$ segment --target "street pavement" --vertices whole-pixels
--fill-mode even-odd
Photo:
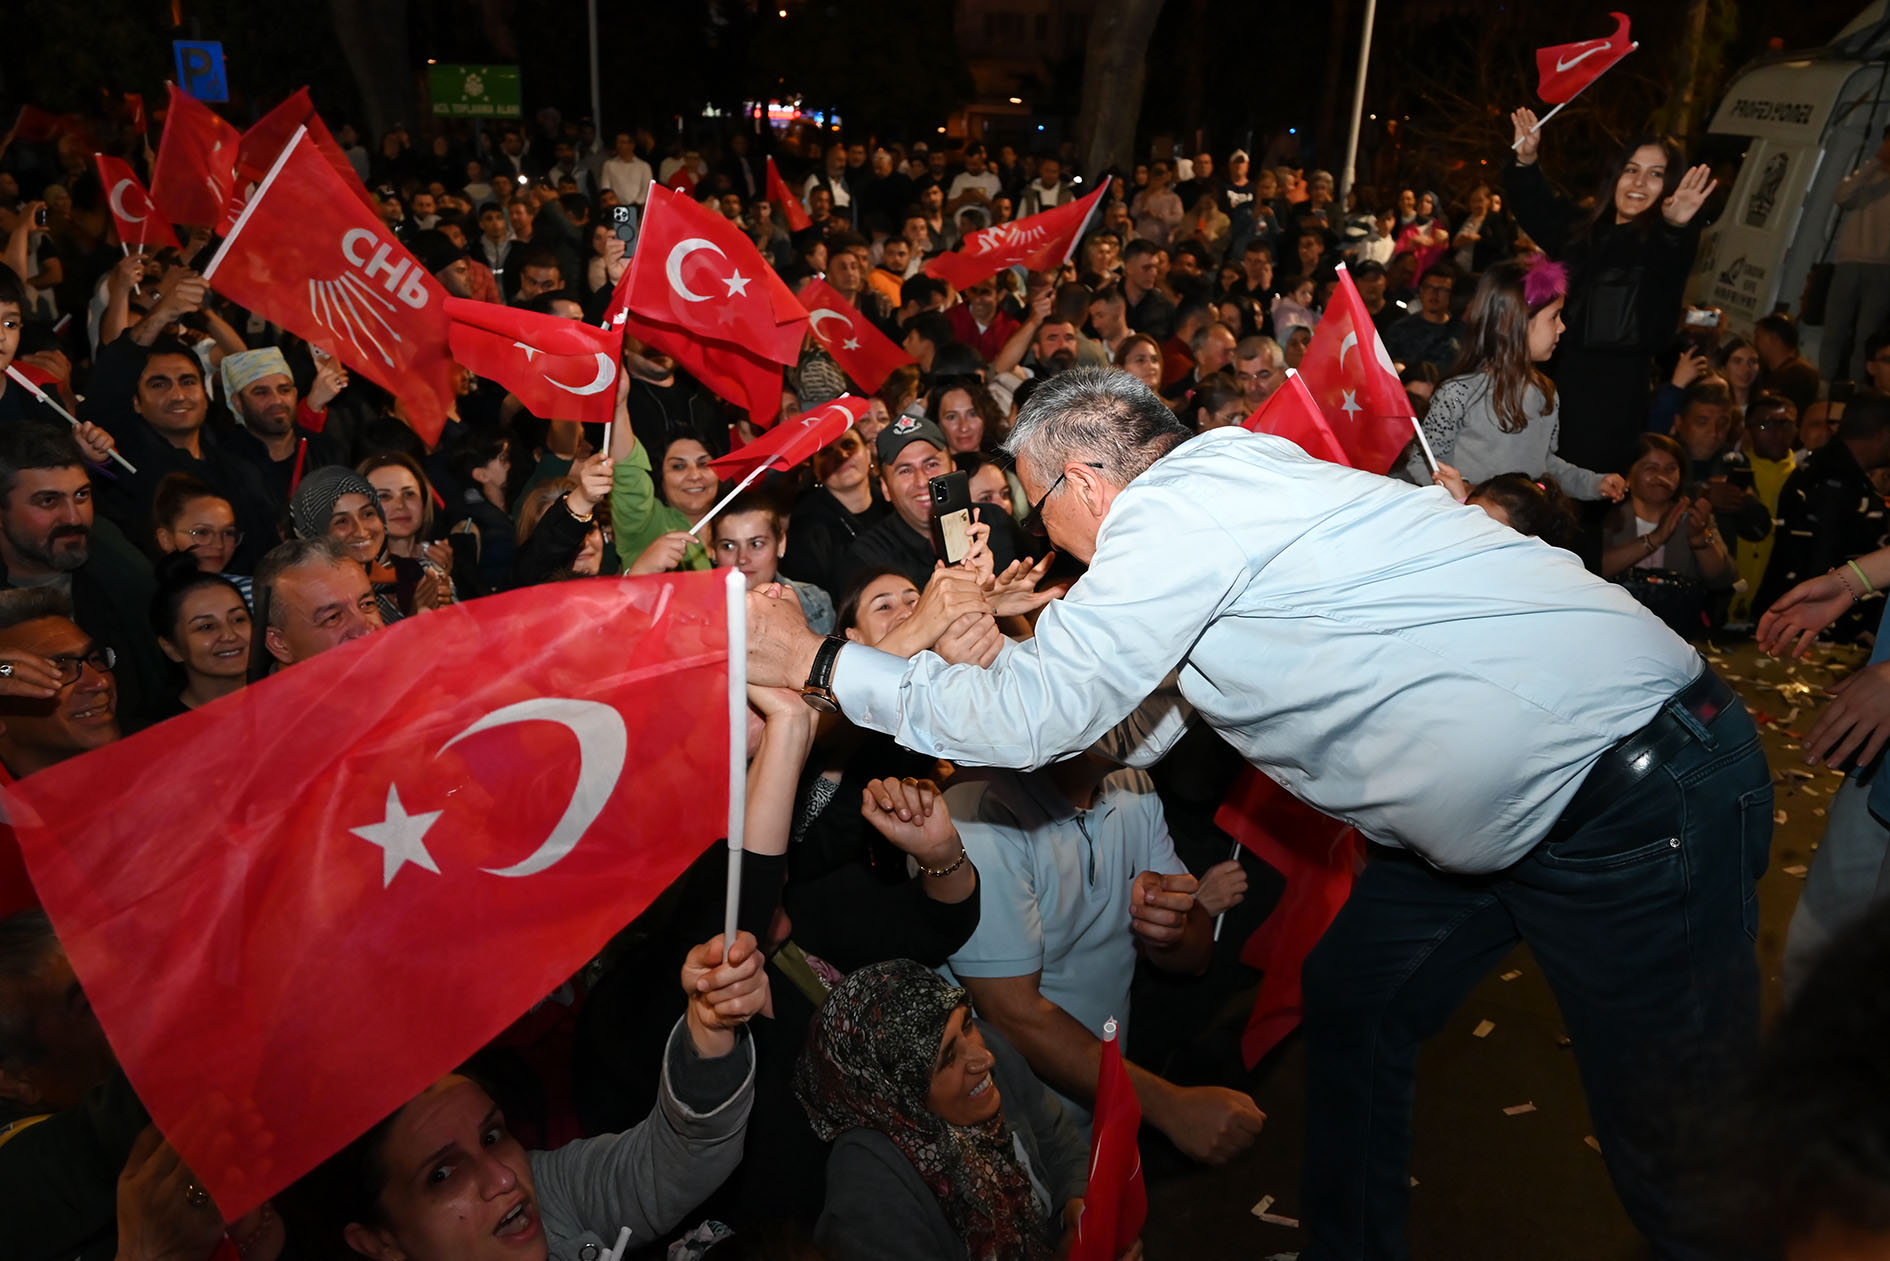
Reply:
[[[1567,1047],[1555,1001],[1525,946],[1493,970],[1420,1057],[1409,1237],[1414,1261],[1610,1261],[1651,1256],[1626,1219],[1594,1147],[1573,1053]],[[1201,982],[1179,985],[1146,977],[1137,983],[1134,1055],[1178,1080],[1244,1084],[1270,1119],[1255,1147],[1219,1169],[1191,1165],[1145,1126],[1142,1147],[1149,1178],[1150,1218],[1144,1237],[1149,1261],[1272,1257],[1296,1252],[1305,1242],[1302,1229],[1257,1218],[1256,1206],[1276,1218],[1297,1219],[1304,1116],[1305,1051],[1294,1037],[1249,1075],[1238,1064],[1235,1041],[1255,992],[1257,977],[1231,958],[1277,894],[1278,882],[1249,858],[1254,885],[1249,905],[1231,913],[1213,972]],[[1777,792],[1772,861],[1761,883],[1760,959],[1766,1020],[1776,1012],[1784,934],[1840,776],[1804,766],[1801,743],[1824,700],[1823,688],[1862,662],[1861,651],[1819,648],[1803,662],[1775,662],[1746,643],[1702,647],[1717,670],[1737,688],[1759,722]],[[1178,847],[1191,862],[1225,859],[1227,841],[1206,825],[1205,793],[1191,805],[1163,784]],[[1211,1032],[1162,1041],[1183,1006],[1217,1004],[1223,1016]],[[1482,1038],[1472,1034],[1485,1020],[1492,1026]],[[1534,1111],[1505,1113],[1527,1103]]]

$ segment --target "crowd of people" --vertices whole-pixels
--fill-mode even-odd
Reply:
[[[534,413],[502,386],[462,369],[444,436],[430,445],[403,422],[401,401],[206,284],[212,224],[157,252],[119,241],[87,148],[75,140],[0,146],[0,355],[78,418],[71,424],[16,379],[0,378],[0,768],[15,781],[224,698],[395,623],[498,592],[593,576],[729,568],[816,634],[898,659],[921,678],[946,664],[1002,672],[1045,622],[1066,634],[1110,504],[1165,451],[1255,460],[1234,432],[1299,366],[1345,265],[1418,414],[1436,466],[1414,445],[1386,477],[1332,485],[1391,520],[1419,503],[1456,524],[1411,515],[1411,537],[1501,560],[1450,575],[1585,608],[1584,564],[1680,636],[1613,610],[1595,633],[1639,653],[1591,761],[1675,696],[1742,758],[1696,756],[1697,776],[1753,773],[1738,703],[1701,691],[1687,638],[1757,627],[1769,647],[1872,633],[1864,602],[1890,584],[1890,329],[1863,332],[1853,380],[1819,373],[1782,312],[1740,336],[1681,300],[1715,185],[1661,138],[1630,143],[1588,206],[1558,194],[1528,110],[1501,176],[1451,190],[1358,188],[1342,207],[1330,172],[1260,165],[1246,152],[1157,155],[1125,172],[1075,172],[1071,154],[836,138],[802,159],[775,153],[810,224],[792,231],[767,189],[768,136],[746,131],[670,143],[548,118],[490,133],[336,137],[395,234],[452,295],[596,322],[634,251],[635,216],[657,184],[685,192],[738,224],[791,288],[820,277],[913,360],[866,392],[811,338],[783,383],[782,415],[866,393],[866,416],[803,466],[761,480],[693,534],[725,491],[713,461],[756,431],[658,349],[627,339],[610,428]],[[1146,714],[1190,649],[1160,625],[1185,602],[1140,610],[1117,677],[1092,658],[1074,690],[1137,708],[1123,726],[1020,687],[993,702],[1057,735],[1008,733],[994,758],[947,728],[869,721],[838,679],[818,714],[793,676],[756,681],[740,938],[718,934],[723,859],[713,850],[576,981],[554,1031],[523,1023],[244,1220],[225,1223],[154,1129],[107,1045],[43,912],[0,920],[0,1187],[26,1257],[208,1258],[225,1238],[241,1258],[601,1257],[627,1226],[637,1247],[677,1240],[672,1256],[993,1259],[1061,1256],[1082,1213],[1103,1026],[1116,1022],[1147,1126],[1188,1160],[1222,1163],[1254,1144],[1266,1119],[1249,1093],[1136,1063],[1131,996],[1155,973],[1201,974],[1216,950],[1214,921],[1246,897],[1241,862],[1183,861],[1145,755],[1179,737],[1173,714]],[[1502,800],[1509,836],[1481,819],[1440,855],[1399,814],[1401,787],[1353,794],[1350,819],[1386,848],[1306,977],[1315,1105],[1306,1197],[1315,1257],[1399,1256],[1415,1050],[1453,986],[1519,934],[1543,951],[1596,855],[1575,766],[1566,783]],[[1409,1012],[1355,977],[1369,964],[1364,917],[1443,900],[1408,851],[1471,882],[1501,877],[1510,916]],[[1675,1256],[1683,1217],[1626,1058],[1584,1062],[1604,1151],[1635,1223]],[[1110,191],[1065,266],[948,286],[923,266],[980,229],[1069,203],[1106,180]],[[1331,577],[1260,538],[1232,549],[1178,497],[1166,549],[1197,601],[1274,564],[1277,610]],[[1084,407],[1127,419],[1150,461],[1077,458],[1053,478],[1019,451]],[[1700,1039],[1756,1030],[1756,984],[1737,916],[1696,936],[1745,959],[1702,1005]],[[1251,698],[1216,737],[1337,815],[1322,771],[1250,725],[1274,703]],[[1882,1169],[1823,1194],[1815,1222],[1782,1200],[1768,1229],[1876,1228]],[[1766,862],[1755,787],[1695,815],[1746,835],[1713,887],[1747,888]],[[967,473],[975,521],[968,560],[944,567],[932,530],[932,478]],[[1862,686],[1821,751],[1869,762],[1890,730],[1890,707]],[[1871,900],[1834,894],[1796,958],[1805,975]],[[1598,1047],[1647,1032],[1598,1001],[1570,1012]],[[1572,988],[1628,984],[1626,956],[1567,961]],[[1857,787],[1847,824],[1867,862],[1890,840]],[[1281,522],[1319,521],[1313,481],[1277,481]],[[1357,731],[1366,719],[1308,690],[1301,710]],[[1149,488],[1106,540],[1130,538],[1163,491]],[[152,156],[128,130],[107,143],[139,167]],[[1268,492],[1215,483],[1231,514]],[[1333,616],[1363,625],[1385,613],[1353,604]],[[1602,918],[1635,938],[1625,898]],[[1218,1013],[1198,1002],[1187,1031],[1207,1031]],[[1293,688],[1322,672],[1310,647]]]

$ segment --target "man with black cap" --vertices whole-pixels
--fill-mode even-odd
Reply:
[[[408,244],[411,251],[422,265],[437,279],[451,296],[469,300],[474,298],[466,251],[443,232],[436,228],[415,233]]]
[[[893,568],[908,576],[921,590],[942,558],[936,553],[931,532],[932,504],[929,479],[952,472],[954,465],[946,438],[934,421],[908,414],[900,417],[881,431],[876,442],[883,494],[895,511],[855,539],[835,568],[843,590],[861,573],[873,568]],[[973,506],[974,518],[992,527],[989,545],[996,571],[1001,572],[1026,551],[1009,514],[986,506]]]
[[[1350,269],[1357,290],[1381,337],[1397,322],[1404,317],[1404,310],[1386,300],[1387,277],[1385,267],[1376,261],[1365,260]]]

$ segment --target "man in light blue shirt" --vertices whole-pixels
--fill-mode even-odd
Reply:
[[[1163,970],[1196,975],[1205,968],[1212,950],[1211,917],[1192,901],[1197,882],[1175,852],[1159,799],[1147,774],[1085,754],[1036,772],[963,772],[943,796],[966,852],[978,871],[982,912],[977,928],[941,971],[968,990],[981,1017],[998,1027],[1085,1127],[1089,1123],[1104,1025],[1114,1018],[1121,1043],[1128,1043],[1130,989],[1138,951]],[[1182,1087],[1130,1063],[1128,1068],[1148,1120],[1193,1158],[1219,1164],[1251,1144],[1265,1118],[1248,1095],[1214,1086]],[[1167,924],[1151,923],[1149,892],[1180,912],[1180,934],[1169,940]]]
[[[1707,1256],[1677,1237],[1666,1154],[1672,1090],[1698,1083],[1757,1037],[1756,882],[1769,854],[1772,785],[1749,715],[1697,655],[1622,591],[1587,574],[1571,556],[1516,534],[1443,493],[1316,461],[1286,441],[1231,428],[1192,439],[1149,389],[1120,372],[1076,369],[1049,379],[1029,400],[1006,446],[1054,544],[1090,568],[1040,619],[1035,636],[986,670],[819,641],[802,625],[795,605],[758,593],[750,602],[750,681],[793,687],[918,751],[971,764],[1033,767],[1087,746],[1123,721],[1175,669],[1187,704],[1269,776],[1378,844],[1348,903],[1304,969],[1310,1100],[1303,1209],[1312,1239],[1302,1258],[1402,1257],[1415,1052],[1491,965],[1525,939],[1556,989],[1582,1068],[1597,1135],[1627,1210],[1663,1257]],[[1138,729],[1137,763],[1160,757],[1186,725],[1179,709]]]

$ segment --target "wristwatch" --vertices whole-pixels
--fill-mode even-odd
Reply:
[[[838,712],[839,706],[831,687],[834,670],[839,652],[849,642],[844,636],[830,635],[823,642],[817,652],[806,683],[799,691],[806,704],[820,713]]]

